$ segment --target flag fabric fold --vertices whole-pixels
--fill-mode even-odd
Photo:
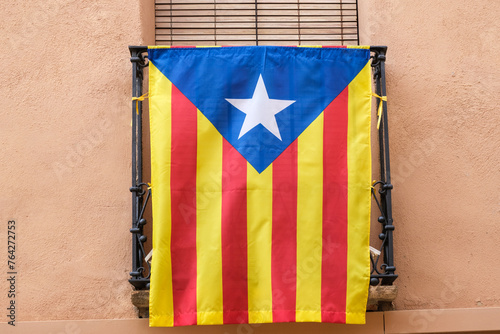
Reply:
[[[165,326],[244,323],[294,322],[364,323],[370,271],[369,252],[369,236],[371,169],[370,134],[371,100],[370,54],[368,48],[300,47],[232,47],[186,48],[148,47],[153,217],[153,252],[150,299],[150,326]]]

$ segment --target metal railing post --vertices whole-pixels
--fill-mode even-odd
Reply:
[[[391,285],[396,278],[393,254],[393,233],[394,229],[392,213],[392,198],[391,194],[393,186],[391,183],[390,162],[388,120],[387,103],[380,98],[378,103],[382,103],[382,112],[380,126],[378,131],[379,139],[380,167],[381,179],[377,183],[381,187],[378,192],[380,195],[380,202],[377,201],[382,215],[377,219],[382,225],[382,232],[378,236],[382,240],[383,262],[380,266],[380,272],[378,266],[378,258],[375,262],[372,258],[372,266],[371,285],[378,285],[380,282],[384,285]],[[375,81],[375,92],[381,97],[387,97],[385,75],[385,64],[387,47],[383,46],[374,46],[369,49],[374,53],[373,57],[372,66],[374,69],[373,74]],[[372,192],[375,197],[375,190]]]
[[[149,283],[149,273],[145,278],[144,262],[145,254],[143,245],[147,238],[143,233],[143,226],[147,223],[142,217],[144,212],[144,208],[149,198],[150,192],[144,202],[143,197],[146,192],[143,188],[148,185],[143,183],[142,178],[142,101],[132,101],[132,185],[130,189],[132,193],[132,227],[130,231],[132,234],[132,269],[129,281],[136,289],[145,289]],[[143,68],[147,66],[147,61],[142,53],[147,52],[147,48],[143,46],[130,46],[129,49],[131,56],[130,60],[132,63],[132,91],[133,97],[141,97],[143,89]]]

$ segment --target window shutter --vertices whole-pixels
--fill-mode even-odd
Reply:
[[[217,45],[355,45],[359,43],[358,33],[357,0],[237,0],[156,0],[156,44],[161,45],[183,46],[190,45],[204,45],[208,46]]]

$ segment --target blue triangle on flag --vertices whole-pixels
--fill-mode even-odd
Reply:
[[[251,46],[247,47],[182,48],[152,48],[148,50],[150,60],[207,118],[227,141],[260,173],[266,169],[323,111],[344,89],[366,65],[370,56],[369,50],[365,49]],[[278,105],[273,111],[265,101]],[[293,102],[288,104],[279,100]],[[259,84],[260,77],[263,83]]]

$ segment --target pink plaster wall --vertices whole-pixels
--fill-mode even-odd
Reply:
[[[0,182],[3,191],[0,197],[0,250],[6,245],[5,227],[7,219],[16,219],[18,228],[18,321],[132,318],[136,315],[130,301],[131,288],[128,282],[130,267],[130,165],[130,66],[127,45],[153,44],[153,0],[127,0],[75,1],[48,0],[28,2],[0,2],[0,43],[3,47],[0,70],[2,106],[2,119],[0,123]],[[392,157],[394,176],[395,255],[400,293],[395,305],[397,309],[409,309],[500,306],[499,276],[500,166],[500,119],[496,99],[500,91],[497,66],[500,2],[493,0],[468,1],[462,0],[433,1],[359,0],[361,44],[389,45],[387,65]],[[4,281],[0,286],[0,308],[7,303]]]
[[[3,190],[0,198],[1,212],[1,273],[5,271],[6,246],[5,235],[7,220],[13,218],[17,221],[18,321],[63,319],[128,318],[136,316],[130,301],[131,286],[128,282],[130,267],[130,192],[130,124],[131,68],[127,45],[152,43],[153,0],[119,0],[81,1],[46,0],[22,2],[0,1],[2,59],[0,68],[2,107],[2,120],[0,124],[0,182]],[[0,285],[0,303],[2,310],[7,304],[5,279]]]
[[[388,45],[387,76],[390,118],[391,153],[393,166],[395,237],[395,257],[398,279],[399,295],[395,303],[396,309],[414,309],[499,306],[500,249],[498,245],[500,240],[500,113],[498,109],[498,96],[500,84],[497,62],[500,49],[499,1],[471,1],[462,0],[444,1],[360,0],[361,44]]]

